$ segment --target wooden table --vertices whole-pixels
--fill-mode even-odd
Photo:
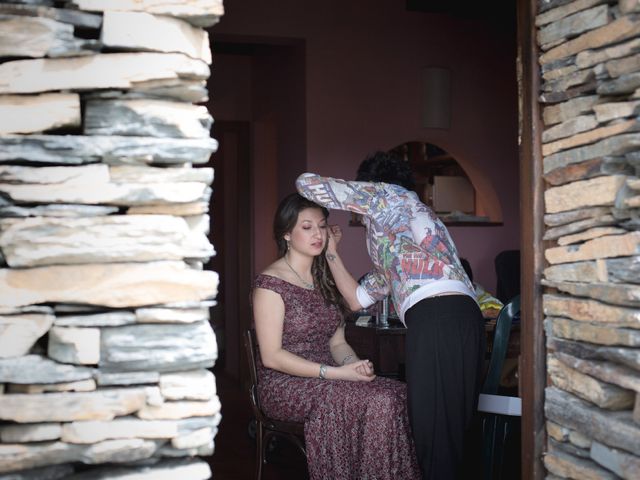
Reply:
[[[380,327],[375,324],[375,317],[370,317],[370,321],[365,324],[355,323],[359,318],[367,316],[356,314],[347,320],[345,328],[346,339],[360,358],[372,360],[377,375],[385,376],[404,380],[405,374],[405,336],[407,329],[397,318],[390,318],[388,327]],[[519,351],[519,326],[513,326],[506,358],[517,358]],[[495,324],[495,320],[485,322],[485,332],[487,336],[487,360],[490,356]]]
[[[370,359],[373,363],[376,374],[404,380],[405,348],[405,338],[406,328],[398,319],[390,318],[388,327],[378,327],[375,323],[375,318],[371,316],[371,321],[365,325],[356,324],[357,316],[347,320],[345,328],[345,335],[347,341],[361,359]]]

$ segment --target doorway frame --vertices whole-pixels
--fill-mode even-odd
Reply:
[[[535,18],[537,11],[537,0],[517,0],[517,29],[519,104],[520,207],[521,229],[520,249],[521,253],[521,300],[522,310],[520,376],[522,401],[521,456],[521,479],[526,480],[542,480],[546,474],[542,459],[546,443],[544,408],[544,393],[546,385],[546,350],[543,324],[542,291],[541,279],[544,266],[544,246],[543,242],[544,224],[544,185],[542,165],[541,137],[543,128],[538,95],[540,88],[540,76],[536,38]]]

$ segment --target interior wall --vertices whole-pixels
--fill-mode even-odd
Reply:
[[[406,141],[426,141],[436,144],[487,172],[500,201],[503,213],[503,225],[490,227],[450,227],[460,254],[470,260],[477,281],[490,289],[496,288],[493,260],[498,251],[519,247],[517,116],[517,97],[515,67],[515,41],[480,21],[456,19],[448,16],[405,11],[403,1],[381,0],[374,3],[364,0],[318,2],[235,0],[226,4],[226,16],[211,34],[226,38],[297,39],[304,41],[304,76],[306,111],[297,113],[289,119],[304,117],[301,123],[278,123],[278,197],[291,190],[293,179],[305,170],[336,177],[353,178],[358,164],[365,155],[379,149],[389,149]],[[422,128],[422,69],[428,66],[446,67],[452,71],[452,121],[449,130]],[[370,264],[363,242],[363,229],[354,227],[347,228],[348,214],[332,212],[331,219],[345,227],[342,249],[348,267],[356,277],[365,272]],[[253,116],[258,104],[275,101],[280,108],[291,107],[296,94],[281,87],[289,78],[285,69],[262,78],[261,89],[253,88]],[[273,201],[256,204],[255,218],[273,217]],[[219,60],[215,61],[214,78],[231,74]],[[214,100],[212,108],[214,117],[219,119],[221,113]],[[256,258],[260,257],[259,251],[271,247],[256,243]],[[221,86],[215,86],[216,95],[227,95]],[[258,80],[252,70],[252,83]]]

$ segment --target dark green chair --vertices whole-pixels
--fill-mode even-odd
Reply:
[[[520,311],[520,296],[518,295],[507,304],[500,311],[496,324],[489,366],[481,392],[478,407],[482,422],[484,480],[507,478],[503,473],[505,462],[505,448],[508,437],[519,433],[521,409],[520,397],[499,395],[499,386],[513,321]],[[509,459],[513,464],[513,458]]]

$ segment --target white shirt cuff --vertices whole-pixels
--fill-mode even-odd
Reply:
[[[366,308],[374,304],[375,301],[362,286],[363,285],[358,285],[356,292],[356,297],[362,308]]]

